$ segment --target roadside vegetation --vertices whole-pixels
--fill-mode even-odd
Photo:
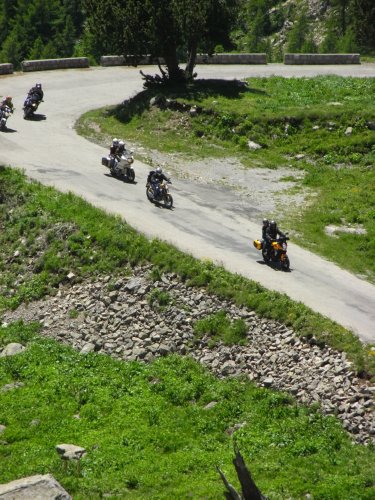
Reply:
[[[261,316],[278,320],[294,328],[297,334],[308,338],[315,337],[317,341],[326,343],[339,350],[346,352],[355,365],[357,372],[363,376],[375,373],[375,358],[370,346],[364,346],[356,336],[330,320],[314,312],[301,303],[294,302],[285,295],[265,289],[260,284],[230,273],[208,261],[201,261],[182,253],[172,246],[158,239],[148,240],[125,223],[121,218],[107,214],[70,193],[65,194],[28,180],[20,171],[2,167],[0,176],[0,310],[14,309],[23,304],[57,292],[59,284],[75,283],[102,274],[126,274],[131,266],[148,262],[153,264],[155,277],[166,271],[176,273],[191,286],[204,287],[210,292],[256,311]],[[148,299],[156,307],[163,307],[169,303],[170,298],[167,294],[155,292]],[[71,272],[73,277],[67,278]]]
[[[234,442],[238,446],[259,488],[269,499],[304,498],[309,493],[313,498],[366,499],[374,498],[375,490],[374,448],[354,444],[334,417],[323,417],[316,409],[300,406],[288,395],[261,388],[239,379],[220,380],[212,376],[200,365],[187,358],[174,356],[159,359],[151,364],[116,361],[108,356],[92,353],[83,355],[53,340],[39,336],[39,325],[15,323],[0,328],[0,347],[12,342],[21,342],[27,349],[18,355],[0,358],[0,385],[18,383],[18,388],[0,391],[0,423],[6,427],[1,436],[0,447],[0,476],[3,483],[25,476],[51,473],[75,499],[124,498],[223,498],[224,487],[216,470],[217,465],[224,471],[229,481],[239,488],[232,463]],[[78,463],[63,463],[54,448],[60,443],[69,443],[84,447],[88,453]]]
[[[245,345],[247,341],[247,327],[245,321],[240,319],[232,321],[228,318],[225,311],[222,310],[217,313],[200,320],[197,320],[194,326],[195,338],[201,338],[205,335],[210,335],[210,341],[209,345],[214,345],[220,341],[227,345]]]
[[[263,167],[268,168],[291,167],[296,169],[295,185],[293,193],[309,188],[310,195],[303,210],[289,205],[279,207],[277,213],[267,215],[277,218],[290,233],[294,241],[375,283],[375,106],[373,98],[375,94],[375,83],[373,79],[327,76],[312,78],[250,78],[246,87],[237,82],[213,81],[198,81],[187,87],[158,87],[144,92],[125,104],[114,108],[94,110],[84,115],[77,123],[78,132],[95,141],[105,143],[112,136],[125,137],[127,141],[166,153],[182,153],[188,159],[193,157],[208,158],[235,156],[247,167]],[[174,100],[178,103],[197,107],[197,113],[181,112],[166,106],[150,106],[150,99],[155,96],[164,104],[163,98]],[[333,237],[325,232],[326,226],[335,226],[339,228]],[[249,140],[262,147],[256,150],[249,149]]]

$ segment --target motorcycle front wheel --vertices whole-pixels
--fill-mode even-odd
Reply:
[[[146,190],[146,195],[149,201],[152,203],[154,202],[153,194],[152,189],[151,187],[147,187]]]
[[[25,108],[24,111],[24,119],[26,119],[30,117],[32,113],[32,109],[28,107],[29,108]]]
[[[270,258],[268,253],[266,252],[268,251],[262,250],[262,256],[265,263],[268,264],[270,262]]]
[[[286,255],[282,261],[281,260],[281,265],[283,270],[288,271],[290,270],[290,262],[288,257]]]
[[[170,194],[166,194],[164,198],[164,206],[169,209],[172,208],[173,204],[173,199],[171,195]]]
[[[127,178],[129,182],[134,182],[135,178],[135,173],[133,169],[129,169],[127,173]]]

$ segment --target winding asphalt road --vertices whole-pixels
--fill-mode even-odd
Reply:
[[[238,200],[222,190],[185,181],[177,181],[171,186],[176,208],[172,211],[157,208],[145,199],[145,180],[149,167],[135,160],[136,184],[130,185],[118,181],[109,176],[100,161],[106,150],[78,136],[73,129],[76,120],[84,111],[106,105],[116,104],[133,95],[143,87],[138,68],[114,67],[76,70],[63,70],[18,74],[0,77],[0,95],[12,94],[16,109],[8,123],[10,130],[0,134],[0,164],[21,167],[32,178],[63,191],[71,191],[109,212],[119,214],[132,226],[150,237],[158,237],[199,258],[212,259],[229,270],[257,281],[267,287],[284,293],[350,329],[366,342],[375,343],[375,287],[331,263],[290,243],[289,248],[292,269],[290,273],[278,272],[260,263],[260,255],[250,243],[260,232],[260,225],[252,223]],[[319,74],[336,74],[344,76],[375,77],[375,65],[343,66],[288,66],[272,64],[263,66],[201,66],[197,68],[199,78],[237,78],[272,75],[310,77]],[[46,115],[46,120],[24,121],[22,117],[22,104],[27,90],[38,81],[42,81],[45,92],[45,101],[38,110]],[[147,67],[147,72],[154,74],[158,68]]]

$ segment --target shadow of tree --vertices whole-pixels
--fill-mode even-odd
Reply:
[[[249,87],[248,83],[237,79],[230,80],[220,79],[198,79],[188,83],[178,85],[156,85],[139,93],[132,98],[125,101],[117,106],[107,109],[106,116],[113,116],[121,122],[127,122],[134,116],[140,116],[150,108],[150,102],[153,97],[162,97],[168,100],[183,99],[198,103],[208,98],[216,99],[214,98],[224,97],[228,99],[238,99],[246,93],[259,94],[267,96],[265,91]]]

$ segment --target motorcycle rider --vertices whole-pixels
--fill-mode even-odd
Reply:
[[[272,241],[276,240],[278,237],[283,237],[287,236],[278,228],[276,221],[272,220],[271,220],[268,227],[265,232],[266,247],[265,247],[268,253],[270,252],[271,248]]]
[[[155,194],[155,197],[158,197],[160,194],[160,185],[162,181],[171,182],[171,181],[168,177],[167,178],[163,172],[161,167],[157,167],[156,170],[153,170],[149,172],[147,180],[147,183],[150,183]]]
[[[109,156],[113,162],[114,169],[119,173],[120,170],[118,166],[118,162],[120,161],[121,157],[125,151],[125,142],[116,138],[113,138],[110,148]]]
[[[5,96],[7,97],[3,97],[0,106],[0,111],[2,111],[6,106],[7,108],[8,106],[11,111],[12,114],[14,110],[14,107],[11,96]]]
[[[125,145],[124,141],[120,140],[118,143],[118,145],[116,154],[120,159],[123,154],[124,154],[125,150]]]
[[[112,143],[110,147],[109,156],[112,158],[116,158],[117,154],[118,147],[119,145],[119,141],[117,138],[113,138]]]
[[[42,84],[40,83],[36,83],[36,85],[29,90],[28,95],[27,97],[37,101],[38,103],[42,101],[44,96],[44,93],[42,89]]]
[[[269,226],[269,220],[265,218],[264,217],[262,224],[262,239],[261,241],[262,245],[262,249],[265,248],[266,240],[266,233],[267,229]]]

